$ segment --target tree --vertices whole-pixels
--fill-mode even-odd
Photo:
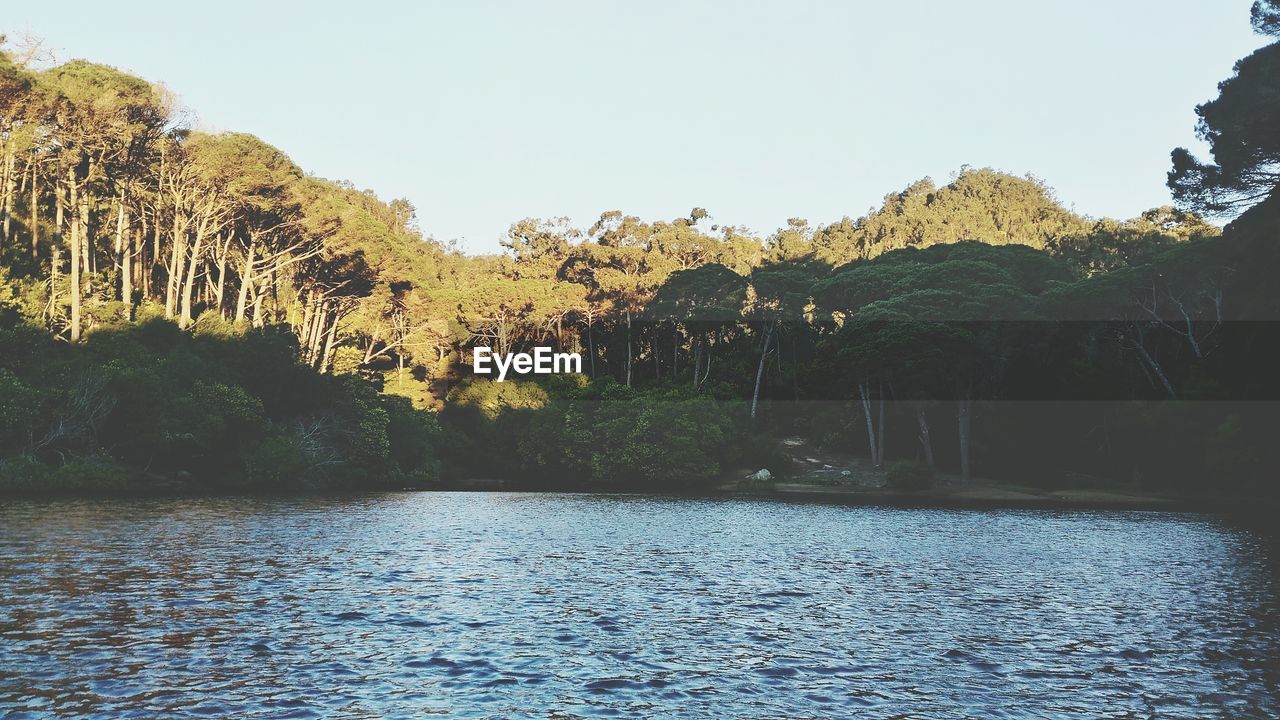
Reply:
[[[71,298],[70,335],[73,342],[80,338],[82,293],[92,291],[85,272],[92,269],[95,261],[89,214],[95,197],[114,194],[114,190],[136,166],[136,161],[159,136],[168,121],[167,98],[146,82],[107,66],[77,60],[56,67],[42,74],[42,81],[48,83],[55,98],[50,121],[58,146],[57,164],[66,187],[65,208],[70,217]]]
[[[747,279],[717,262],[674,272],[656,293],[650,308],[654,313],[682,324],[689,329],[693,346],[692,385],[695,390],[702,385],[710,371],[711,351],[708,335],[715,329],[739,321],[747,295]]]
[[[528,218],[512,224],[501,244],[512,253],[518,278],[526,276],[544,278],[554,277],[569,248],[581,235],[581,231],[571,226],[566,216],[544,220]]]
[[[1277,131],[1277,120],[1280,116],[1280,43],[1273,43],[1236,62],[1233,76],[1219,83],[1219,97],[1197,107],[1196,135],[1209,144],[1213,162],[1203,162],[1181,146],[1171,153],[1172,165],[1167,181],[1175,199],[1181,206],[1209,215],[1231,215],[1273,195],[1280,180],[1280,135]],[[1280,35],[1280,9],[1273,0],[1260,0],[1251,7],[1254,26],[1261,34]]]
[[[1180,243],[1197,238],[1215,237],[1221,234],[1221,230],[1194,213],[1168,206],[1149,209],[1138,217],[1122,222],[1104,218],[1099,220],[1084,234],[1057,238],[1050,245],[1049,250],[1054,256],[1065,260],[1084,274],[1091,275],[1149,263],[1160,253]]]
[[[258,273],[270,259],[278,272],[280,258],[267,258],[273,238],[297,238],[292,232],[298,222],[299,203],[295,196],[303,173],[281,151],[246,133],[192,134],[186,137],[171,165],[169,187],[175,214],[175,225],[185,231],[175,235],[166,308],[177,313],[182,328],[192,321],[192,299],[198,270],[208,261],[206,277],[212,276],[213,309],[225,317],[226,287],[231,266],[238,263],[241,288],[239,296],[247,300],[251,289],[259,280]],[[269,255],[289,254],[300,249],[296,240]],[[243,320],[244,301],[237,302],[236,319]]]
[[[1251,7],[1251,21],[1256,32],[1266,35],[1280,36],[1280,3],[1275,0],[1256,0]]]
[[[787,321],[803,321],[808,304],[813,280],[812,269],[802,262],[781,262],[760,267],[753,271],[749,278],[749,290],[745,314],[748,322],[763,330],[759,348],[759,353],[750,408],[750,416],[752,420],[756,419],[765,365],[781,324]]]

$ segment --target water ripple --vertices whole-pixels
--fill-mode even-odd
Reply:
[[[1280,656],[1275,541],[1269,532],[1205,517],[1146,513],[1060,513],[905,510],[646,496],[428,493],[333,498],[231,498],[103,502],[23,502],[0,507],[0,717],[185,718],[584,717],[1245,718],[1280,718]]]

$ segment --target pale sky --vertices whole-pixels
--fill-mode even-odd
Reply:
[[[205,128],[250,132],[279,147],[308,172],[374,189],[382,198],[407,197],[417,206],[421,229],[440,240],[460,239],[471,252],[494,252],[505,229],[518,218],[567,215],[583,226],[610,208],[656,220],[684,216],[693,205],[708,208],[714,221],[770,232],[795,215],[819,223],[862,215],[886,195],[927,174],[943,184],[963,164],[1039,175],[1078,213],[1127,218],[1170,200],[1164,184],[1170,149],[1194,143],[1195,104],[1211,99],[1236,60],[1266,42],[1249,29],[1249,0],[1012,0],[627,2],[604,0],[453,2],[39,2],[3,0],[0,32],[43,36],[62,60],[81,57],[123,68],[175,90]]]

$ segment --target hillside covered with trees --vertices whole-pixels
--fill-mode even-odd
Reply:
[[[1052,483],[1071,476],[1114,486],[1204,494],[1273,494],[1275,406],[1280,230],[1277,42],[1240,61],[1218,98],[1198,109],[1212,161],[1176,149],[1168,181],[1177,202],[1123,221],[1085,217],[1064,206],[1041,180],[962,167],[945,185],[920,179],[863,214],[821,226],[797,217],[766,237],[718,221],[703,207],[667,221],[608,211],[587,228],[563,218],[527,218],[511,224],[499,255],[472,257],[423,235],[412,205],[307,174],[282,151],[249,134],[189,128],[168,91],[112,67],[80,60],[42,68],[11,46],[0,57],[0,491],[39,492],[157,487],[207,490],[428,487],[459,477],[497,476],[541,486],[698,489],[742,465],[783,469],[769,436],[799,434],[826,448],[865,455],[876,468],[904,460],[946,472]],[[470,349],[478,344],[503,353],[544,346],[583,354],[583,374],[498,382],[470,375]],[[1260,2],[1253,17],[1259,33],[1279,33],[1275,5]],[[1204,218],[1244,212],[1223,230]]]

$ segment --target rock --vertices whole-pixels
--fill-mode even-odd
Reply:
[[[766,482],[771,480],[772,475],[768,469],[763,469],[763,468],[750,475],[745,479],[755,482]]]

